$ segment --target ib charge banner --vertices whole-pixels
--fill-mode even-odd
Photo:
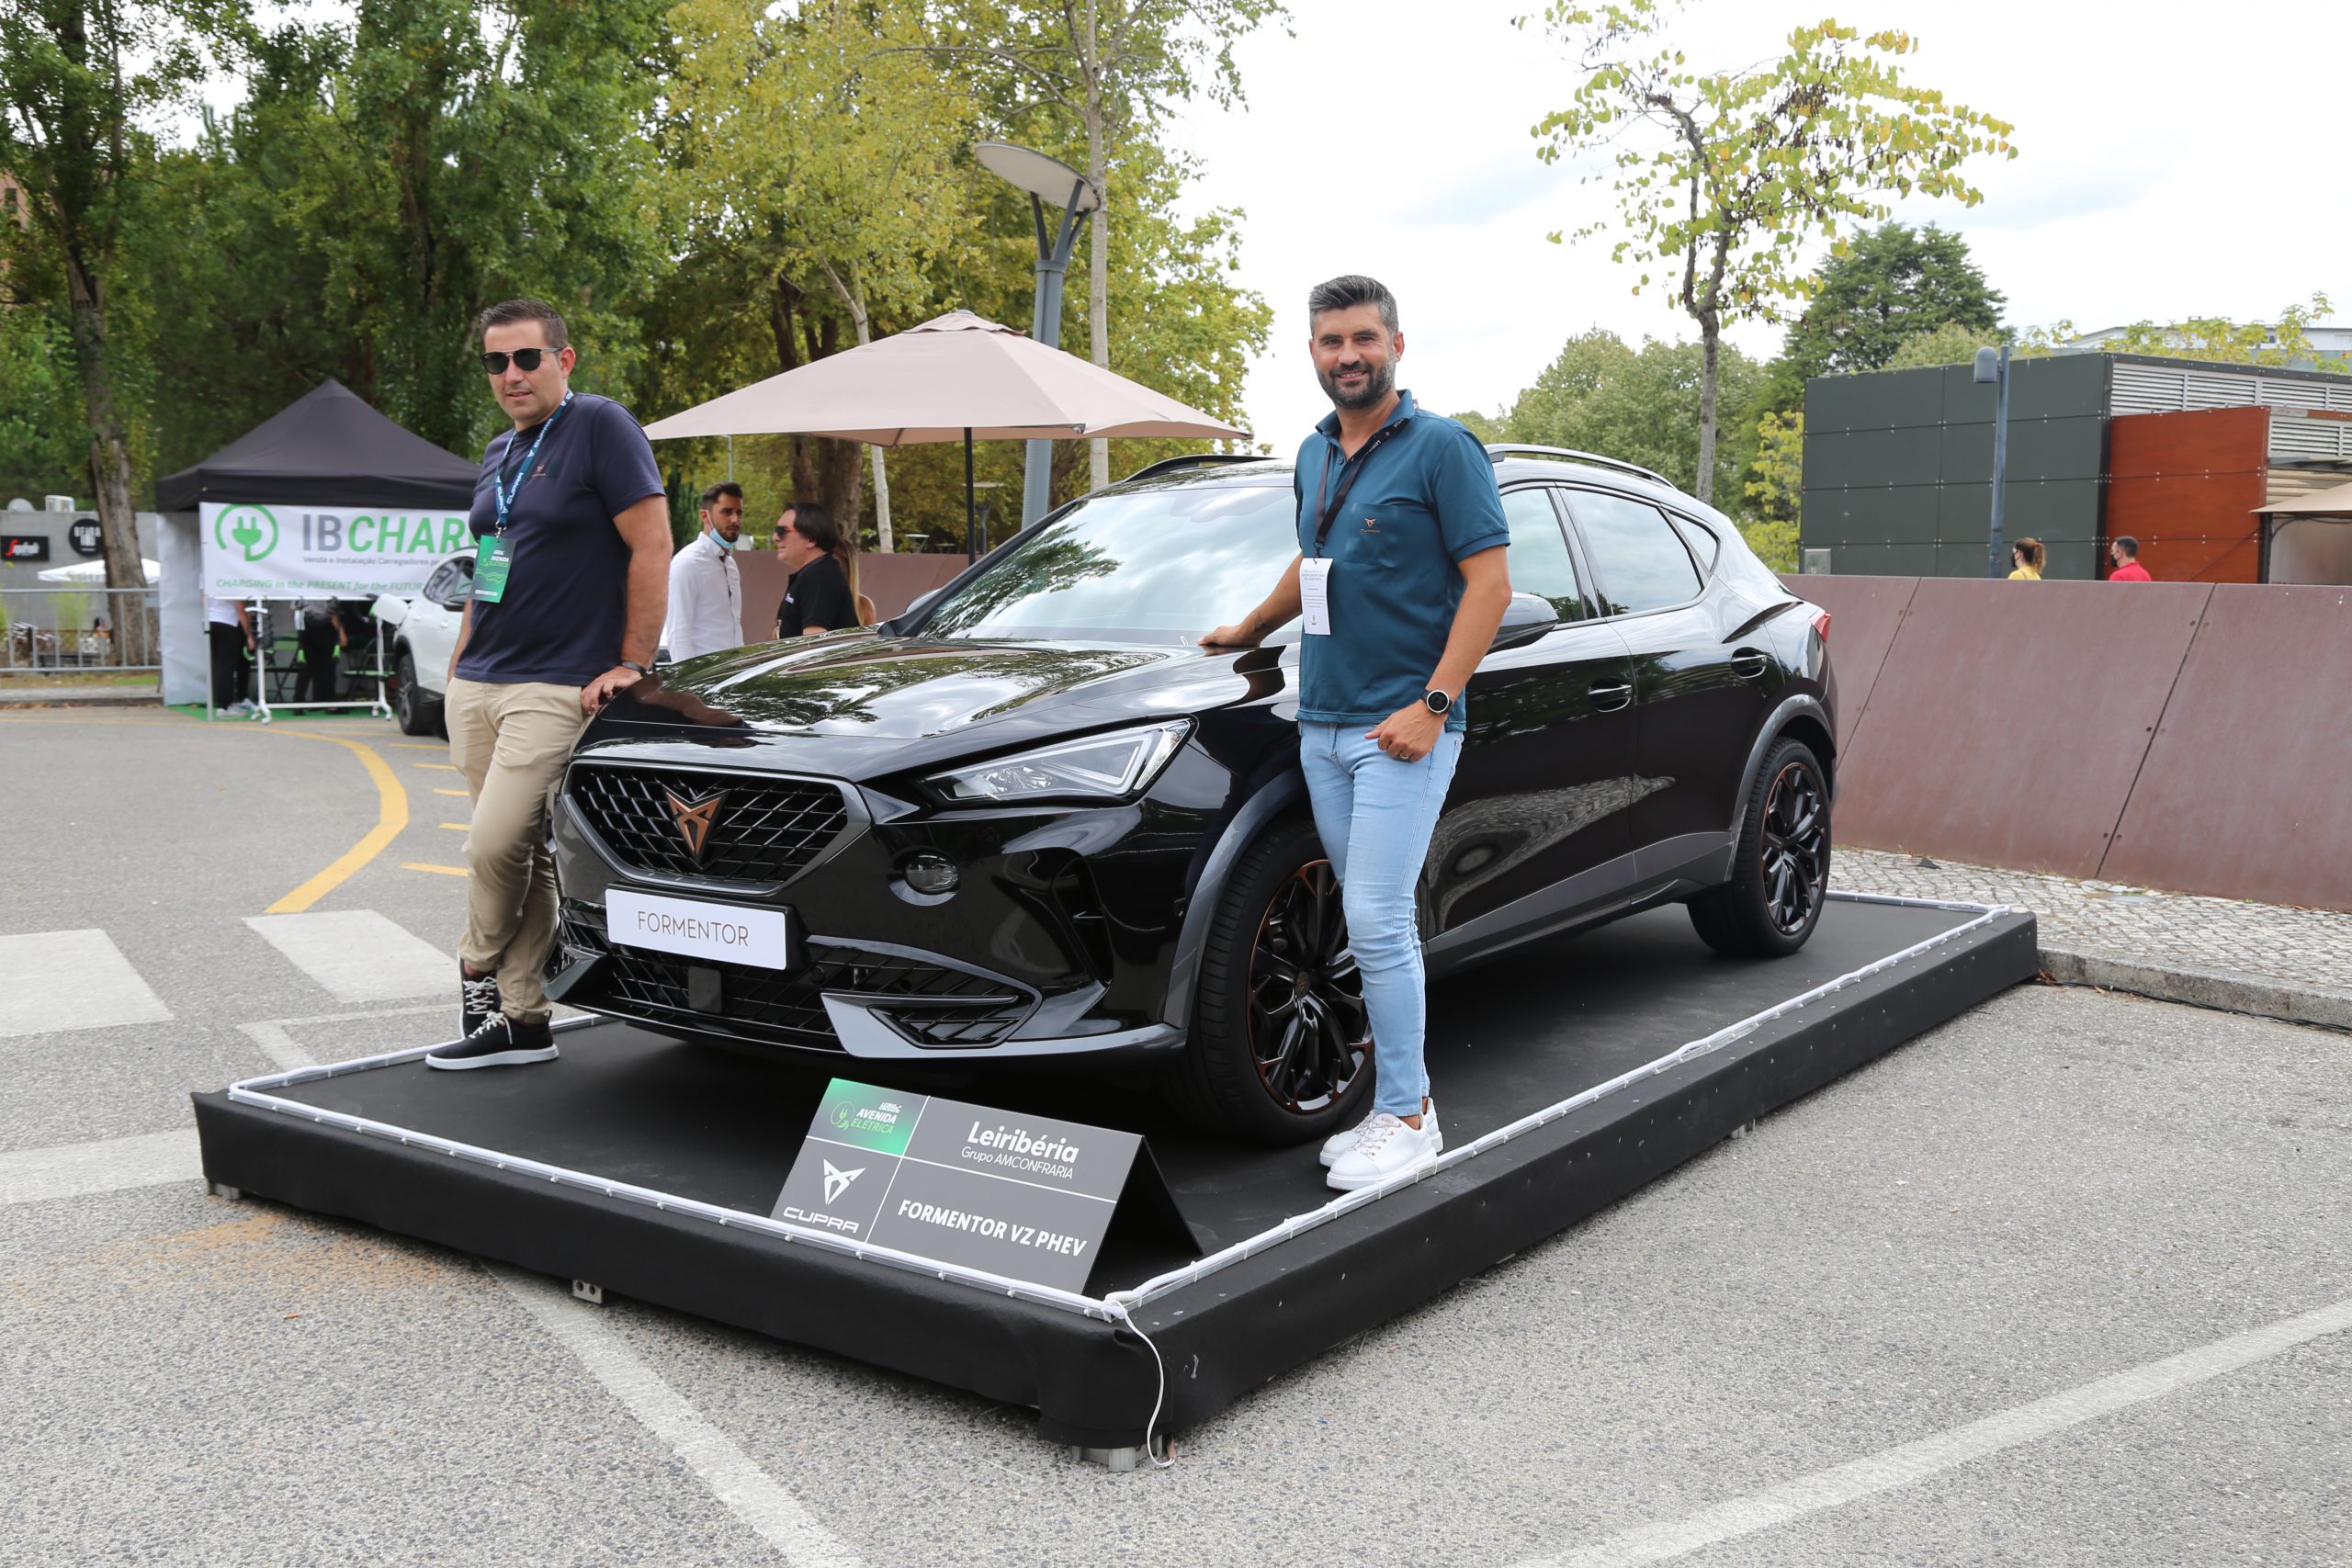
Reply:
[[[415,593],[438,562],[472,545],[464,513],[391,507],[203,502],[199,510],[204,592],[223,596],[357,598],[380,593]]]

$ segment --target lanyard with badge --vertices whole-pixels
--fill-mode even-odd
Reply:
[[[1317,491],[1321,512],[1311,554],[1300,562],[1301,618],[1303,633],[1313,636],[1331,635],[1329,584],[1333,560],[1320,555],[1329,535],[1352,485],[1378,448],[1404,425],[1403,420],[1383,425],[1351,458],[1343,459],[1341,479],[1338,489],[1326,504],[1323,500],[1329,479],[1331,467],[1328,449]]]
[[[568,409],[573,394],[568,390],[555,412],[542,424],[534,442],[516,472],[511,487],[503,481],[503,463],[492,474],[492,487],[498,525],[487,549],[477,562],[473,581],[472,598],[481,603],[496,604],[501,601],[510,575],[513,555],[505,536],[512,507],[522,487],[529,476],[544,441]]]

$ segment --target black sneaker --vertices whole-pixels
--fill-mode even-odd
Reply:
[[[462,959],[460,964],[460,1036],[469,1036],[492,1017],[501,1011],[502,1000],[496,973],[477,977],[468,975]]]
[[[548,1021],[525,1022],[498,1012],[461,1040],[435,1048],[424,1058],[429,1068],[459,1069],[528,1064],[555,1060],[560,1054]]]

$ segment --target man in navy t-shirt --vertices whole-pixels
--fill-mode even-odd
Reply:
[[[1420,412],[1394,378],[1404,347],[1394,295],[1374,278],[1349,275],[1309,291],[1310,346],[1318,378],[1335,407],[1297,454],[1299,553],[1272,593],[1241,622],[1204,637],[1204,646],[1253,646],[1293,617],[1303,621],[1299,707],[1301,761],[1318,835],[1338,879],[1369,1021],[1376,1074],[1374,1110],[1363,1123],[1330,1137],[1320,1154],[1330,1186],[1345,1190],[1371,1186],[1432,1160],[1443,1147],[1423,1061],[1426,998],[1413,892],[1464,741],[1463,689],[1491,643],[1511,596],[1505,558],[1510,535],[1488,454],[1458,422]]]
[[[540,1062],[557,1056],[541,973],[556,935],[557,900],[546,820],[554,787],[589,715],[648,672],[664,620],[671,540],[668,503],[649,442],[628,411],[610,400],[569,389],[575,356],[560,314],[540,300],[514,300],[490,308],[479,321],[491,389],[514,426],[490,442],[470,514],[477,552],[473,587],[457,644],[445,707],[454,761],[466,777],[474,806],[468,839],[469,916],[460,951],[461,1040],[427,1054],[430,1067],[466,1068]]]

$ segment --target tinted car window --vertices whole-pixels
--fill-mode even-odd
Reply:
[[[1574,568],[1563,529],[1546,489],[1531,487],[1505,492],[1503,505],[1510,534],[1508,567],[1512,590],[1539,595],[1550,602],[1561,621],[1576,620],[1583,612]]]
[[[1184,639],[1241,618],[1272,589],[1297,549],[1293,493],[1286,482],[1278,486],[1196,484],[1102,495],[1027,531],[981,575],[944,597],[926,613],[921,629],[933,635],[979,637],[1050,637],[1161,642]],[[1271,642],[1295,636],[1295,624]]]
[[[1676,513],[1668,513],[1673,525],[1681,535],[1704,572],[1713,568],[1720,549],[1720,540],[1712,529],[1692,520]]]
[[[1700,594],[1701,581],[1690,555],[1662,513],[1651,505],[1601,491],[1575,491],[1568,498],[1598,580],[1596,589],[1612,614],[1634,613],[1686,603]]]

